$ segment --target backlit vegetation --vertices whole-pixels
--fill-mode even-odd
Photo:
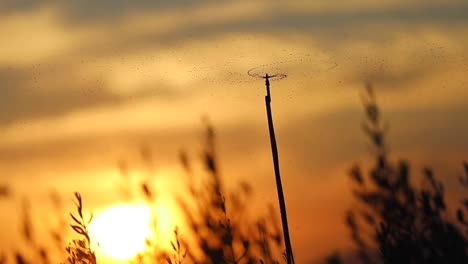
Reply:
[[[386,130],[372,90],[369,85],[363,98],[366,117],[363,127],[374,148],[373,165],[368,172],[358,165],[353,166],[349,173],[353,183],[352,190],[358,205],[347,213],[346,221],[356,248],[357,259],[362,263],[468,263],[468,199],[464,198],[452,215],[445,198],[446,191],[429,166],[422,169],[423,182],[421,186],[413,184],[409,161],[394,162],[390,157],[386,140]],[[188,228],[183,232],[177,228],[173,232],[169,250],[161,246],[154,237],[147,238],[145,250],[133,258],[130,263],[143,263],[190,264],[195,263],[218,264],[262,264],[285,263],[283,239],[277,210],[271,206],[264,212],[257,212],[256,217],[249,217],[246,212],[252,199],[251,183],[241,182],[233,190],[226,187],[220,172],[216,144],[215,132],[210,123],[206,121],[201,159],[191,159],[185,150],[180,152],[180,164],[187,176],[185,186],[180,186],[177,200]],[[30,202],[25,198],[22,204],[22,235],[27,245],[26,249],[0,256],[0,264],[13,263],[56,263],[50,255],[58,256],[60,263],[83,264],[99,264],[88,229],[93,217],[85,208],[84,198],[78,192],[74,194],[76,212],[70,214],[68,227],[74,231],[75,238],[66,243],[63,233],[67,225],[61,221],[61,227],[54,228],[39,226],[34,228],[48,228],[53,245],[44,245],[43,240],[35,236],[30,214]],[[125,193],[142,197],[151,208],[157,201],[151,178],[152,156],[148,149],[142,148],[141,155],[148,168],[148,175],[135,186],[126,186]],[[468,191],[468,164],[464,163],[464,175],[460,177],[460,182]],[[330,264],[347,262],[337,254],[323,260]],[[0,198],[7,199],[12,195],[8,186],[0,186]],[[123,161],[119,166],[123,178],[128,177],[128,168]],[[157,211],[153,210],[152,220],[153,228],[157,231],[158,219]],[[61,200],[55,196],[52,201],[60,211]],[[202,164],[202,173],[194,169],[194,164]]]

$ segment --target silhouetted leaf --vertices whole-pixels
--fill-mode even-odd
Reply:
[[[86,233],[85,232],[81,226],[75,225],[71,225],[71,226],[76,233],[77,231],[77,233],[82,235]]]
[[[71,217],[77,224],[82,225],[81,221],[79,221],[71,212],[70,215]]]

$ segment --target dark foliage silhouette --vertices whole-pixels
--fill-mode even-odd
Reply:
[[[91,248],[91,240],[89,235],[88,226],[92,220],[93,216],[91,213],[89,219],[85,219],[83,211],[83,204],[81,194],[75,191],[75,196],[76,200],[75,203],[77,210],[77,215],[70,213],[70,217],[71,217],[73,221],[70,227],[81,237],[78,239],[73,239],[72,244],[65,248],[69,256],[67,261],[71,264],[96,264],[96,258],[95,254]]]
[[[366,116],[366,121],[363,126],[364,130],[375,148],[375,163],[366,176],[360,166],[354,165],[350,171],[350,176],[354,184],[353,193],[360,206],[348,212],[346,221],[352,234],[352,238],[358,249],[358,254],[362,263],[372,263],[376,262],[395,263],[468,263],[468,248],[467,233],[459,229],[462,223],[467,227],[463,209],[458,210],[458,219],[460,223],[451,219],[447,210],[444,186],[434,175],[431,168],[423,168],[423,183],[421,187],[415,187],[411,181],[410,167],[407,161],[392,162],[389,158],[387,145],[385,141],[385,128],[382,124],[381,116],[371,87],[368,85],[366,94],[363,99]],[[465,170],[467,176],[460,179],[466,186],[468,177],[468,167],[465,162]],[[466,199],[464,203],[465,213],[467,206]]]
[[[182,208],[189,226],[196,240],[197,253],[189,251],[188,257],[195,263],[231,264],[238,263],[279,263],[275,258],[275,253],[280,252],[283,245],[280,228],[275,220],[276,216],[272,208],[266,217],[251,221],[243,217],[251,195],[251,187],[246,183],[241,183],[236,190],[228,193],[225,189],[218,165],[215,149],[215,133],[210,124],[206,123],[205,143],[202,155],[202,161],[207,175],[200,186],[193,181],[193,172],[190,160],[184,151],[180,154],[181,162],[189,176],[188,189],[189,199],[179,199]]]
[[[457,219],[464,227],[465,231],[465,235],[468,236],[468,219],[466,219],[466,215],[468,212],[468,197],[466,197],[461,201],[462,203],[462,207],[457,210]],[[459,177],[459,180],[462,186],[468,191],[468,163],[464,161],[464,175]]]
[[[184,215],[184,219],[188,227],[187,234],[176,228],[172,241],[158,241],[151,239],[147,239],[147,248],[131,261],[140,264],[146,263],[185,264],[199,263],[214,264],[252,264],[256,263],[265,264],[274,264],[280,262],[276,260],[281,258],[284,247],[280,228],[275,210],[270,206],[266,216],[254,218],[247,217],[248,204],[252,197],[252,187],[245,182],[241,182],[234,188],[226,188],[223,177],[221,175],[216,153],[214,128],[205,120],[205,131],[203,139],[203,148],[200,159],[191,160],[185,151],[180,151],[180,162],[187,176],[186,180],[187,188],[178,188],[177,198]],[[131,198],[143,197],[150,207],[156,202],[155,193],[157,193],[152,183],[151,152],[149,148],[145,147],[140,150],[144,163],[148,170],[143,179],[138,179],[138,185],[132,187],[133,180],[129,179],[128,165],[124,162],[119,162],[119,168],[125,182],[122,194]],[[157,230],[158,216],[154,211],[152,218],[154,230]],[[161,242],[170,243],[171,247],[169,251],[161,246]],[[202,170],[196,170],[201,160]]]

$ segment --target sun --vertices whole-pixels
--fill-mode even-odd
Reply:
[[[90,235],[94,242],[97,254],[109,259],[120,261],[129,260],[133,258],[139,253],[144,251],[147,246],[147,239],[159,242],[161,247],[165,248],[170,244],[175,226],[175,217],[172,209],[167,203],[158,203],[151,206],[143,202],[138,204],[121,204],[110,207],[96,213],[94,218],[89,227]],[[156,231],[153,227],[153,215],[156,215]]]
[[[153,237],[153,232],[151,226],[151,210],[146,204],[121,204],[106,209],[96,214],[89,228],[90,234],[96,245],[96,253],[115,260],[127,260],[132,258],[140,252],[144,250],[146,246],[146,239]]]

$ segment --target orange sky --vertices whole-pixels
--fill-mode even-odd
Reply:
[[[93,209],[98,209],[120,200],[116,187],[119,177],[117,162],[125,158],[137,172],[141,164],[138,153],[142,144],[152,150],[156,177],[155,184],[165,197],[170,197],[174,185],[180,185],[184,178],[178,160],[179,149],[186,148],[194,157],[200,148],[201,116],[208,116],[216,128],[222,172],[231,184],[246,179],[253,185],[258,203],[277,203],[265,113],[263,81],[247,76],[248,69],[260,66],[259,71],[288,73],[288,78],[272,83],[273,109],[292,236],[297,263],[307,263],[337,249],[346,250],[349,245],[349,234],[344,224],[344,213],[352,204],[346,171],[353,163],[369,156],[370,148],[359,126],[363,118],[359,97],[365,81],[373,82],[386,119],[390,124],[389,140],[396,156],[414,159],[414,172],[428,162],[450,187],[456,188],[456,175],[461,172],[461,161],[468,158],[468,106],[465,101],[468,96],[468,4],[464,1],[315,1],[188,1],[80,1],[59,4],[54,1],[1,1],[0,6],[0,185],[10,186],[13,197],[0,200],[0,209],[4,214],[0,228],[0,247],[10,250],[19,246],[17,218],[21,197],[30,196],[37,212],[44,208],[50,189],[58,189],[68,211],[72,209],[72,191],[80,191]]]

